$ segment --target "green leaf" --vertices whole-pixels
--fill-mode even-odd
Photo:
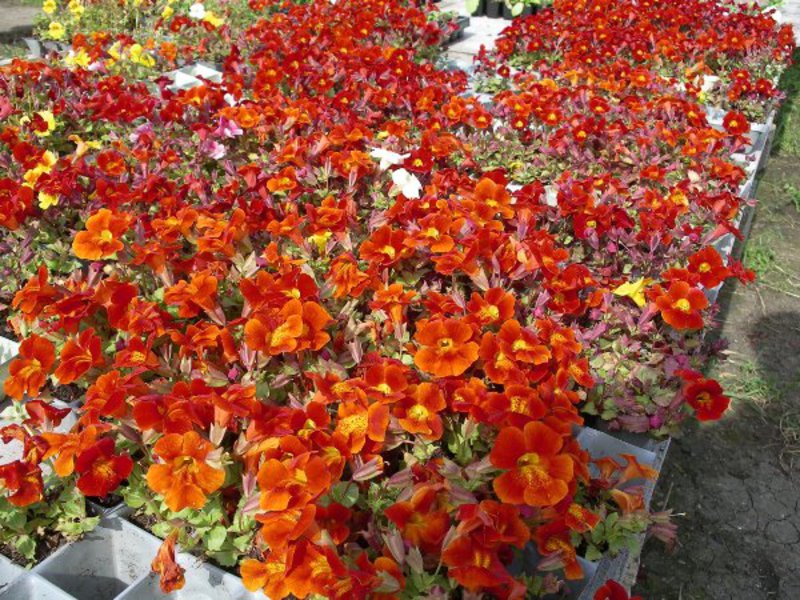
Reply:
[[[36,543],[32,537],[28,536],[22,536],[16,543],[15,545],[18,551],[29,560],[33,560],[35,555],[36,547]]]
[[[239,556],[239,554],[233,551],[226,551],[222,552],[209,552],[209,556],[218,563],[223,566],[231,567],[237,564]]]
[[[352,507],[357,501],[359,497],[359,490],[358,486],[351,483],[343,482],[339,482],[332,487],[330,494],[332,500],[348,508]]]
[[[467,11],[471,14],[475,12],[480,4],[480,0],[466,0],[466,7]]]
[[[512,16],[518,16],[522,13],[524,8],[524,4],[522,3],[518,3],[516,4],[512,4],[511,7],[511,12]]]
[[[227,537],[227,531],[225,527],[221,525],[219,525],[212,528],[206,536],[205,539],[207,548],[212,551],[217,551],[221,549]]]
[[[170,533],[173,527],[169,522],[160,522],[152,525],[152,533],[158,537],[162,538],[166,538]]]
[[[589,545],[586,551],[585,558],[590,561],[596,561],[601,559],[603,555],[601,551],[597,547],[593,545]]]
[[[233,547],[243,553],[247,551],[251,543],[253,535],[249,534],[238,536],[234,538],[232,543]]]

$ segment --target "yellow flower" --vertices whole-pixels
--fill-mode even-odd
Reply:
[[[77,0],[70,0],[68,7],[71,13],[76,17],[80,17],[84,13],[85,9],[81,3]]]
[[[616,295],[631,298],[639,307],[643,307],[646,303],[644,292],[647,286],[653,283],[653,280],[648,278],[643,278],[632,282],[630,281],[623,284],[612,291]]]
[[[90,57],[82,47],[76,52],[71,51],[68,55],[64,57],[65,64],[69,67],[79,66],[85,69],[90,63]]]
[[[38,195],[39,206],[42,210],[46,210],[51,207],[57,205],[59,201],[59,196],[53,195],[40,191]]]
[[[53,113],[50,111],[39,111],[37,114],[44,120],[47,125],[47,131],[34,131],[34,134],[40,137],[45,137],[49,136],[51,132],[55,129],[56,125],[55,119]]]
[[[113,45],[108,48],[108,53],[114,61],[118,61],[121,57],[120,52],[120,43],[116,41]]]
[[[33,187],[33,186],[41,175],[50,172],[57,161],[57,156],[49,150],[44,152],[44,153],[35,167],[25,172],[23,178],[27,187]]]
[[[318,251],[322,254],[328,241],[332,235],[332,231],[325,231],[309,236],[309,240],[317,246]]]
[[[63,38],[65,34],[65,28],[61,23],[53,21],[49,25],[48,33],[49,37],[55,40],[59,40]]]
[[[102,147],[102,143],[98,141],[84,141],[77,135],[73,134],[67,138],[76,145],[74,161],[80,158],[90,149],[97,150]]]
[[[45,14],[51,15],[56,11],[57,7],[55,0],[45,0],[42,6],[42,9]]]
[[[174,9],[170,6],[169,5],[165,6],[161,14],[161,15],[163,19],[167,19],[171,17],[174,13]]]
[[[129,48],[131,60],[136,63],[149,68],[155,65],[155,60],[152,56],[148,54],[140,44],[136,43]]]
[[[211,25],[216,28],[224,24],[224,19],[220,18],[215,15],[211,11],[207,11],[204,15],[203,20]]]

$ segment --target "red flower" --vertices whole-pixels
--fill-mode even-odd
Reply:
[[[673,281],[666,293],[660,286],[656,286],[652,293],[661,293],[655,299],[655,303],[661,312],[662,317],[666,323],[679,330],[698,329],[703,328],[703,317],[701,311],[709,306],[708,300],[703,292],[683,281]]]
[[[129,476],[133,468],[133,462],[128,454],[116,455],[114,442],[112,438],[107,437],[100,440],[82,452],[75,462],[75,471],[80,475],[77,481],[77,486],[84,495],[91,496],[104,497],[118,487],[121,482]]]
[[[717,250],[712,246],[708,246],[697,252],[689,257],[688,271],[696,276],[698,282],[707,289],[713,289],[726,279],[732,276],[732,272],[723,264],[722,258]]]
[[[121,154],[113,150],[104,150],[97,155],[96,159],[98,167],[107,175],[114,177],[118,177],[124,173],[126,169],[124,158]]]
[[[694,409],[696,418],[700,421],[709,421],[718,420],[724,413],[730,405],[730,399],[723,394],[722,388],[717,381],[703,378],[689,382],[684,391],[684,395],[688,404]]]
[[[0,466],[0,479],[1,489],[12,493],[6,498],[11,504],[21,507],[32,504],[41,500],[43,496],[43,487],[42,474],[39,466],[17,460],[11,463]]]
[[[604,585],[597,589],[593,598],[593,600],[642,600],[642,596],[637,596],[629,597],[627,590],[620,584],[614,580],[607,580]]]
[[[550,427],[539,422],[529,422],[522,431],[515,427],[508,427],[501,430],[490,453],[491,464],[506,471],[494,480],[494,490],[501,501],[512,504],[526,504],[540,507],[551,506],[559,502],[568,494],[569,486],[573,479],[574,464],[572,458],[565,454],[560,454],[563,446],[563,437]]]
[[[723,120],[723,127],[729,134],[736,135],[742,135],[748,133],[750,130],[750,125],[745,115],[736,111],[730,111],[725,116]]]

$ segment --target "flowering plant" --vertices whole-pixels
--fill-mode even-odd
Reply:
[[[460,590],[511,598],[555,593],[583,575],[580,560],[631,547],[644,530],[672,542],[669,514],[647,511],[643,485],[656,474],[632,455],[593,458],[575,438],[586,414],[603,416],[613,427],[670,434],[691,414],[704,421],[719,418],[729,404],[720,387],[698,372],[712,351],[701,339],[714,314],[706,295],[726,279],[751,277],[739,263],[721,257],[712,242],[736,227],[744,169],[730,157],[745,147],[746,115],[729,110],[721,131],[709,125],[694,91],[667,79],[684,68],[656,54],[626,46],[618,16],[636,13],[636,3],[565,2],[512,26],[480,67],[505,82],[489,107],[467,93],[467,76],[435,68],[443,31],[419,9],[393,0],[317,2],[271,10],[245,30],[224,33],[223,79],[181,91],[161,77],[138,83],[110,69],[111,38],[77,35],[72,51],[86,53],[94,69],[15,60],[0,77],[10,96],[3,106],[1,224],[26,240],[49,230],[69,248],[57,262],[30,260],[36,271],[13,295],[11,322],[23,341],[3,391],[28,412],[48,403],[49,384],[76,385],[85,390],[73,428],[57,434],[38,424],[4,430],[36,450],[8,467],[31,477],[3,482],[6,496],[22,495],[29,506],[44,497],[37,478],[45,466],[90,498],[119,493],[164,543],[153,563],[165,592],[184,585],[174,548],[181,545],[239,570],[246,586],[272,597],[445,597]],[[598,15],[606,7],[616,35],[594,61],[580,43],[606,29]],[[564,50],[531,48],[533,30],[556,22],[563,29]],[[682,22],[688,41],[704,40],[700,20]],[[771,19],[746,18],[736,26],[776,29]],[[198,5],[189,5],[190,18],[203,21]]]

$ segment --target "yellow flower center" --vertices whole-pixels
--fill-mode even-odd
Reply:
[[[541,468],[542,462],[540,455],[538,453],[530,452],[523,455],[518,459],[517,463],[520,468]]]
[[[687,313],[691,311],[691,305],[689,301],[685,298],[681,298],[674,303],[673,307],[682,312]]]
[[[452,348],[454,346],[454,342],[452,338],[443,338],[438,341],[438,345],[440,349],[444,350],[448,350]]]
[[[421,405],[417,404],[412,407],[408,412],[409,419],[416,421],[423,421],[429,416],[430,412],[427,408]]]

